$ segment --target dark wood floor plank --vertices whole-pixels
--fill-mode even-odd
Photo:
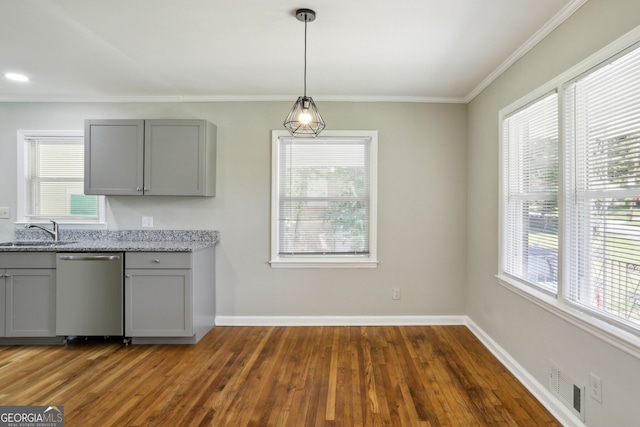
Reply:
[[[94,341],[73,343],[67,347],[31,346],[0,347],[0,405],[64,405],[66,425],[73,426],[318,426],[328,427],[357,426],[560,426],[551,415],[480,342],[465,326],[324,327],[216,327],[196,346],[166,345],[124,346],[120,343]]]

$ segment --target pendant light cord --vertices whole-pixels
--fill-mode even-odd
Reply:
[[[304,43],[304,96],[306,99],[306,84],[307,64],[307,23],[308,19],[305,15],[304,26],[305,24]]]

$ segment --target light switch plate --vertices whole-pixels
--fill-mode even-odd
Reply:
[[[153,217],[142,216],[142,227],[153,227]]]
[[[0,219],[9,219],[10,217],[10,208],[8,207],[0,207]]]

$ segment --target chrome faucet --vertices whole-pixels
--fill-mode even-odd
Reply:
[[[24,227],[27,228],[37,228],[42,230],[49,234],[53,238],[55,242],[58,242],[59,234],[58,236],[59,227],[58,229],[58,224],[57,222],[52,220],[53,221],[49,221],[53,224],[53,228],[51,229],[46,228],[42,226],[35,224],[28,224]]]

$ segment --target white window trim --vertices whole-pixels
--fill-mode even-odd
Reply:
[[[271,216],[271,257],[270,264],[272,268],[376,268],[378,264],[377,253],[377,165],[378,161],[377,152],[377,131],[324,131],[321,136],[332,137],[366,137],[371,138],[370,153],[370,196],[371,208],[369,220],[369,255],[311,256],[296,257],[292,256],[283,257],[279,255],[277,237],[279,233],[278,227],[279,209],[279,204],[276,199],[279,183],[279,146],[278,141],[280,137],[291,137],[290,133],[285,130],[272,130],[272,161]]]
[[[504,227],[504,208],[505,184],[503,171],[505,166],[503,157],[505,140],[504,131],[504,122],[507,117],[514,112],[533,103],[552,92],[557,92],[560,100],[561,93],[555,79],[499,111],[499,120],[498,124],[499,136],[499,168],[500,174],[499,197],[499,210],[498,214],[499,228],[499,237],[498,248],[499,252],[498,261],[498,277],[509,283],[516,283],[526,289],[530,289],[533,293],[541,295],[553,297],[553,293],[541,287],[535,286],[527,282],[505,272],[504,247],[505,232]],[[559,296],[561,293],[562,256],[561,249],[562,240],[563,211],[559,210],[558,247],[558,286],[557,291]],[[558,153],[558,159],[560,171],[558,174],[558,203],[559,207],[563,202],[562,193],[563,176],[562,172],[563,164],[563,150],[559,148]],[[562,111],[562,106],[559,102],[558,111],[559,116],[558,127],[558,132],[559,144],[561,143],[563,134]]]
[[[540,285],[529,282],[514,275],[505,272],[504,247],[505,241],[504,214],[505,188],[509,183],[504,181],[504,157],[503,159],[505,145],[504,122],[513,114],[534,104],[552,94],[558,94],[557,98],[559,103],[559,94],[555,87],[551,91],[541,92],[544,87],[525,97],[527,103],[519,104],[518,108],[510,110],[506,108],[500,111],[499,116],[499,141],[500,157],[499,164],[501,176],[500,177],[500,211],[499,215],[500,221],[500,238],[499,247],[500,251],[499,262],[499,271],[509,277],[513,277],[517,281],[549,295],[554,295],[553,291]],[[559,175],[557,190],[555,195],[557,203],[560,204],[560,199],[562,184],[562,180]],[[558,142],[560,145],[560,133],[562,130],[561,118],[562,114],[558,103]],[[558,149],[558,166],[561,167],[562,157],[561,148]],[[560,226],[561,222],[559,217],[558,239],[562,230]],[[556,249],[559,257],[560,249],[559,240]],[[558,259],[558,268],[560,268],[560,259]],[[541,197],[550,197],[547,195],[541,195]],[[527,193],[528,197],[532,193]],[[560,271],[557,276],[560,277]],[[562,214],[561,209],[559,214]]]
[[[503,202],[504,188],[503,175],[501,171],[499,191],[499,211],[498,273],[496,277],[500,285],[551,313],[636,358],[640,359],[640,336],[636,331],[630,332],[620,325],[592,316],[588,312],[577,309],[564,299],[563,250],[558,250],[558,290],[556,296],[541,291],[505,273],[503,267]],[[500,157],[499,171],[503,170],[502,148],[503,140],[502,130],[504,118],[512,112],[553,90],[557,90],[559,95],[559,142],[564,145],[563,101],[564,84],[640,41],[640,25],[539,88],[500,110],[498,123],[500,147]],[[565,212],[561,210],[559,214],[558,248],[564,248],[564,232]],[[564,149],[559,149],[559,188],[564,189]],[[560,191],[558,202],[559,206],[565,206],[565,191]]]
[[[41,137],[78,137],[82,138],[84,135],[84,130],[17,130],[17,191],[16,226],[23,226],[29,224],[49,224],[45,221],[30,221],[25,214],[25,185],[24,181],[25,167],[24,148],[26,139]],[[98,221],[62,220],[58,222],[62,225],[72,225],[76,228],[99,229],[106,229],[106,196],[99,196],[98,201]]]

